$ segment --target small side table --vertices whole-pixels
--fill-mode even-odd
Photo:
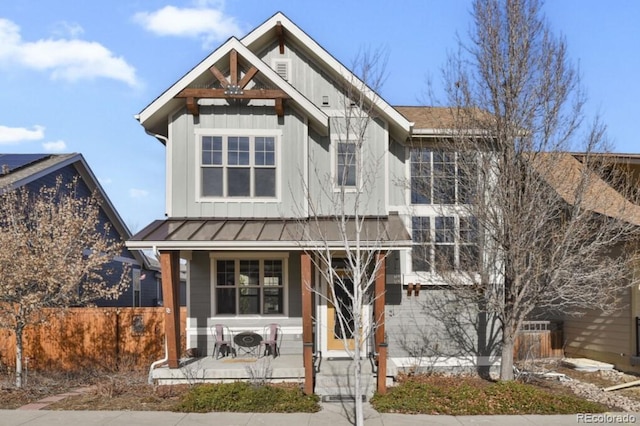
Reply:
[[[261,341],[263,340],[261,335],[254,332],[247,331],[236,334],[234,337],[234,343],[238,346],[239,355],[250,356],[257,358],[260,345]]]

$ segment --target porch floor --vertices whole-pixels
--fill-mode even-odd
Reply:
[[[302,355],[297,355],[281,355],[277,357],[266,356],[261,358],[239,357],[234,358],[229,356],[216,359],[211,356],[184,359],[180,360],[180,367],[176,369],[171,369],[166,366],[158,367],[151,371],[151,377],[158,385],[188,383],[217,382],[245,380],[253,380],[288,381],[303,382],[305,374]]]

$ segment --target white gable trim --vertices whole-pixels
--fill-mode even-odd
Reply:
[[[288,32],[316,55],[318,59],[330,67],[335,73],[348,82],[355,82],[361,87],[365,87],[363,93],[367,99],[373,102],[379,110],[398,126],[407,133],[410,132],[412,123],[396,110],[376,93],[367,86],[356,76],[290,20],[283,13],[279,12],[255,29],[241,40],[242,44],[249,47],[266,33],[279,23],[285,27]]]
[[[241,56],[259,70],[259,72],[285,92],[298,105],[318,124],[322,126],[324,129],[328,129],[328,116],[293,87],[279,76],[274,70],[262,61],[235,37],[232,37],[168,89],[141,112],[138,117],[140,123],[144,126],[146,122],[164,106],[175,98],[178,93],[187,87],[190,83],[203,74],[209,72],[209,69],[225,56],[234,48]]]

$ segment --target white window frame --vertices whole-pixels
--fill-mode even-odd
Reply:
[[[288,263],[289,253],[285,252],[264,253],[260,252],[246,253],[210,253],[210,277],[211,299],[211,316],[220,318],[224,317],[233,318],[261,318],[288,317],[288,297],[289,293],[288,276]],[[219,288],[216,284],[217,276],[217,261],[235,261],[237,266],[241,260],[256,260],[260,261],[260,274],[261,280],[264,276],[264,260],[278,260],[282,261],[283,275],[283,283],[282,287],[283,295],[283,312],[272,314],[239,314],[239,303],[240,299],[238,295],[240,287],[237,283],[232,287],[227,287],[236,289],[236,299],[235,314],[217,314],[217,294],[216,290]],[[260,309],[262,312],[263,306],[263,293],[264,285],[261,281],[259,285],[260,291]],[[239,268],[236,267],[234,272],[236,276],[239,275]]]
[[[455,214],[414,214],[411,218],[411,233],[413,245],[409,258],[412,273],[417,274],[437,274],[445,272],[473,273],[478,271],[460,270],[460,249],[464,246],[471,246],[475,245],[479,250],[480,236],[476,235],[478,239],[475,244],[468,243],[462,240],[460,230],[460,220],[470,219],[471,216]],[[445,246],[450,246],[454,247],[454,266],[452,270],[442,271],[437,268],[436,255],[436,245]],[[436,222],[439,218],[453,218],[454,222],[454,237],[452,242],[437,242],[436,233]],[[413,247],[417,247],[421,245],[428,245],[429,258],[427,262],[431,269],[427,271],[413,269]],[[429,240],[423,243],[418,243],[414,241],[413,228],[413,218],[429,218]],[[481,262],[483,254],[479,251],[479,257],[478,262]]]
[[[409,176],[409,184],[407,201],[410,206],[437,206],[444,205],[448,206],[461,205],[467,205],[469,204],[461,201],[461,197],[460,170],[459,165],[462,158],[462,153],[455,151],[443,149],[437,146],[433,147],[429,146],[417,146],[408,148],[408,154],[407,158],[408,168],[407,176]],[[433,154],[436,152],[446,152],[454,154],[454,171],[453,176],[448,176],[453,182],[453,203],[436,203],[434,199],[435,182],[434,165],[434,161]],[[429,186],[430,194],[428,203],[413,203],[413,186],[412,151],[426,148],[430,152],[429,161]]]
[[[141,277],[141,269],[132,269],[132,307],[138,307],[142,306]],[[136,303],[136,294],[138,295],[137,305]]]
[[[195,186],[195,200],[199,202],[217,201],[234,202],[247,202],[276,203],[281,201],[282,164],[281,160],[282,152],[282,131],[273,129],[197,129],[195,132]],[[248,166],[251,171],[251,181],[250,186],[252,193],[255,189],[255,170],[262,167],[255,165],[255,137],[273,137],[275,144],[275,197],[258,197],[254,196],[242,197],[235,197],[226,195],[227,187],[227,174],[226,170],[229,168],[227,155],[228,149],[228,145],[224,142],[227,137],[250,137],[250,161]],[[202,136],[209,136],[214,137],[219,136],[223,138],[223,163],[221,167],[223,168],[223,196],[206,196],[202,195]]]
[[[361,148],[358,152],[358,146],[357,148],[358,141],[344,137],[336,137],[332,137],[332,141],[330,146],[331,168],[331,180],[334,188],[334,192],[340,192],[343,188],[345,192],[355,192],[360,191],[362,179],[362,158],[363,153]],[[351,144],[356,145],[356,168],[356,181],[355,185],[344,185],[342,186],[338,184],[338,145],[342,143]]]

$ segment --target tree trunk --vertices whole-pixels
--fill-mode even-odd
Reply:
[[[513,367],[514,359],[513,355],[514,349],[514,337],[512,333],[503,331],[500,372],[500,380],[506,381],[510,381],[514,379]]]
[[[354,405],[355,403],[356,426],[364,426],[364,420],[362,390],[362,372],[361,351],[360,346],[361,336],[357,326],[354,333],[355,347],[354,356],[355,366],[354,377],[355,393],[354,398],[355,396]]]
[[[16,371],[15,369],[16,375],[15,384],[17,388],[22,388],[23,384],[22,375],[22,365],[23,343],[23,328],[18,326],[15,330],[16,340]]]

